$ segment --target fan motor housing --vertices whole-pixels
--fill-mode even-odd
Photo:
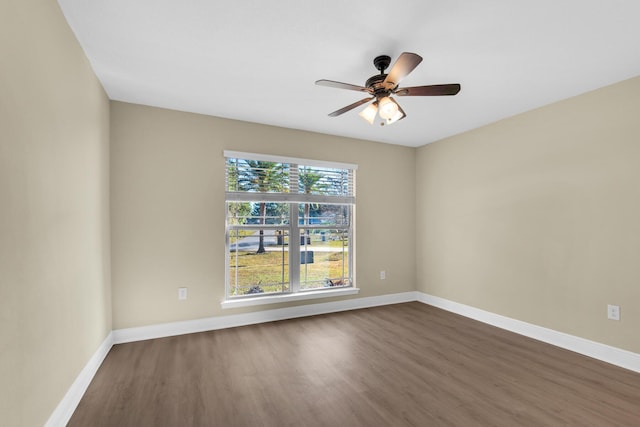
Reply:
[[[385,96],[389,92],[387,88],[382,84],[387,76],[387,74],[378,74],[380,75],[375,75],[371,77],[366,81],[365,86],[368,88],[372,89],[374,95],[379,96],[377,95]]]
[[[382,83],[385,79],[387,75],[388,74],[379,74],[371,77],[366,81],[365,86],[371,88],[375,89],[375,85],[378,84]]]

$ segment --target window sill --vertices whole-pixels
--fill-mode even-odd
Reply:
[[[251,306],[272,304],[313,299],[334,297],[358,294],[359,292],[359,288],[348,287],[350,288],[346,288],[333,290],[327,290],[300,292],[292,294],[256,297],[252,298],[242,298],[225,300],[221,302],[221,308],[226,309]]]

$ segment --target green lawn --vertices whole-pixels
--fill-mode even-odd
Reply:
[[[257,285],[265,292],[279,292],[288,291],[289,272],[288,267],[288,251],[268,251],[261,254],[239,251],[237,255],[237,268],[235,268],[236,262],[236,252],[230,252],[230,295],[241,295],[247,293],[251,287]],[[344,276],[348,276],[348,264],[346,251],[343,262],[343,252],[325,252],[315,251],[313,257],[313,263],[304,264],[300,265],[301,287],[305,289],[323,287],[327,279],[335,280],[343,278],[343,264],[345,269]],[[324,242],[331,246],[342,247],[342,242]],[[237,278],[237,292],[236,289],[236,276]]]

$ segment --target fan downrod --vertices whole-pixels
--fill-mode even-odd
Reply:
[[[389,56],[385,55],[381,55],[376,57],[373,61],[374,66],[381,72],[373,76],[368,79],[364,86],[373,90],[373,94],[377,97],[384,96],[388,96],[388,91],[382,84],[388,74],[384,73],[385,69],[389,67],[391,60]]]

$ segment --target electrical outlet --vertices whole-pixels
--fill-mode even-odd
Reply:
[[[386,278],[386,272],[385,270],[381,270],[379,274],[380,280],[385,280]]]
[[[616,305],[608,305],[607,308],[607,318],[611,320],[614,320],[619,321],[620,319],[620,306]]]
[[[181,287],[179,288],[178,289],[178,300],[186,300],[187,298],[187,288],[185,287]]]

